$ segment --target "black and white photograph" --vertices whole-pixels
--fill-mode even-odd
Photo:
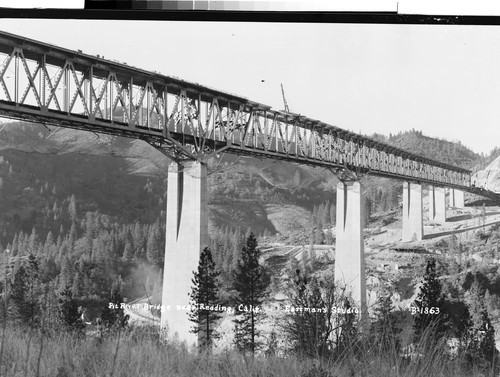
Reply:
[[[0,20],[0,376],[75,377],[159,376],[204,377],[499,376],[500,368],[500,208],[500,25],[460,22],[459,17],[434,17],[430,23],[374,17],[367,22],[335,21],[259,20],[156,20],[113,18],[104,19],[22,18]]]

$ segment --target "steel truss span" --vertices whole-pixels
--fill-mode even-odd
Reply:
[[[117,62],[61,48],[0,31],[0,114],[6,117],[143,139],[176,159],[198,159],[212,152],[223,152],[251,155],[331,168],[335,170],[347,169],[351,171],[429,183],[435,185],[474,190],[471,186],[470,171],[418,156],[369,138],[301,115],[273,110],[267,106],[242,97],[153,72],[146,71]]]

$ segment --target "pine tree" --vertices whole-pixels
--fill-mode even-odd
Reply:
[[[112,289],[111,294],[109,301],[104,308],[101,314],[101,318],[104,329],[103,333],[107,333],[115,331],[120,331],[125,328],[128,324],[129,316],[124,313],[124,309],[120,305],[124,302],[120,293],[120,288],[116,286]]]
[[[84,326],[76,301],[73,299],[73,295],[71,290],[69,286],[66,286],[65,289],[60,292],[59,303],[58,307],[59,313],[59,317],[60,321],[67,331],[81,335],[83,334]]]
[[[328,228],[325,235],[325,244],[328,245],[332,245],[334,241],[334,239],[332,233],[331,228]]]
[[[296,311],[291,312],[285,316],[285,325],[283,328],[292,346],[293,351],[300,356],[315,357],[319,357],[326,356],[330,344],[329,337],[331,330],[328,319],[328,314],[322,309],[326,308],[326,303],[323,298],[318,281],[297,269],[294,278],[290,285],[290,301],[291,307],[301,309]],[[302,309],[308,307],[308,312]]]
[[[45,257],[46,258],[50,257],[53,253],[55,246],[52,232],[50,230],[47,235],[46,240],[44,245],[43,254]]]
[[[9,316],[18,324],[25,324],[29,319],[29,310],[27,300],[27,281],[28,277],[25,268],[21,265],[14,274],[13,279],[10,285],[9,290],[9,299],[11,315]]]
[[[314,236],[315,244],[323,244],[324,242],[324,234],[323,230],[320,225],[321,224],[317,224],[315,229],[314,232]]]
[[[323,210],[322,219],[323,227],[329,227],[331,226],[331,222],[330,211],[331,205],[329,201],[327,201],[325,205]]]
[[[333,202],[330,207],[330,215],[331,227],[334,227],[336,220],[336,209],[335,202]]]
[[[381,352],[385,352],[392,350],[398,352],[400,344],[398,334],[402,331],[397,325],[397,320],[394,314],[394,306],[392,302],[390,290],[389,291],[384,285],[380,290],[377,300],[376,307],[374,312],[375,316],[375,320],[372,324],[371,329],[374,339],[378,345]]]
[[[75,195],[73,194],[70,199],[69,206],[68,204],[68,209],[69,217],[72,223],[76,223],[77,219],[77,212]]]
[[[80,273],[77,272],[74,277],[73,281],[72,290],[73,294],[78,297],[82,294],[83,282]]]
[[[125,261],[129,261],[133,259],[134,255],[133,246],[132,248],[132,243],[127,239],[125,243],[124,250],[122,258]]]
[[[73,282],[73,267],[71,262],[68,257],[64,257],[64,258],[61,264],[61,270],[59,276],[59,286],[62,291],[67,285],[72,286]]]
[[[495,331],[490,319],[487,309],[484,294],[484,290],[476,278],[471,286],[466,298],[469,313],[468,330],[463,339],[463,346],[465,354],[465,358],[469,365],[484,370],[489,370],[493,367],[498,368],[498,359],[499,355],[495,345]]]
[[[136,222],[132,231],[133,244],[135,251],[136,255],[139,259],[144,257],[143,253],[146,248],[146,238],[144,234],[143,228],[141,226],[139,222]]]
[[[9,288],[12,317],[17,324],[23,325],[36,326],[39,322],[40,314],[37,297],[38,297],[39,276],[38,265],[36,257],[30,254],[27,259],[27,263],[24,259],[17,269],[15,268],[14,276]]]
[[[419,340],[425,329],[432,324],[436,326],[434,333],[434,341],[442,337],[447,329],[447,322],[448,318],[443,310],[444,298],[442,291],[442,286],[438,278],[436,270],[436,259],[430,258],[427,262],[426,271],[420,292],[414,302],[414,306],[417,310],[414,319],[414,331],[415,339]],[[434,313],[439,310],[439,314]]]
[[[35,255],[39,246],[39,239],[35,229],[34,227],[32,230],[32,232],[28,240],[28,244],[27,249],[28,254],[32,254]]]
[[[267,284],[264,280],[264,272],[262,267],[259,263],[260,250],[258,249],[257,241],[253,233],[250,233],[242,250],[241,259],[238,260],[238,264],[234,276],[233,290],[234,288],[238,302],[235,323],[235,341],[237,348],[241,351],[249,351],[253,354],[262,344],[258,341],[260,333],[258,326],[259,321],[263,319],[264,313],[261,306],[266,295]]]
[[[160,267],[163,266],[163,256],[164,252],[163,247],[164,245],[161,244],[160,235],[159,223],[158,222],[150,228],[147,243],[147,249],[146,254],[149,262]]]
[[[219,285],[218,278],[220,274],[216,269],[210,249],[207,247],[201,252],[198,270],[193,272],[194,274],[192,281],[193,285],[191,295],[190,293],[191,306],[197,308],[190,312],[189,318],[193,323],[192,333],[198,334],[199,346],[200,349],[210,349],[215,339],[219,338],[219,334],[216,329],[217,323],[222,316],[213,308],[220,303],[219,296]]]

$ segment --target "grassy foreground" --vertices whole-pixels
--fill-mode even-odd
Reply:
[[[485,376],[491,375],[472,371],[466,373],[461,369],[459,360],[450,360],[438,347],[426,356],[412,361],[404,361],[399,357],[381,354],[367,349],[333,361],[301,360],[295,357],[258,356],[254,358],[229,351],[211,355],[192,352],[179,345],[159,343],[158,338],[145,333],[143,329],[136,329],[101,340],[88,337],[79,339],[63,334],[51,336],[7,328],[0,370],[0,375],[12,377],[24,376],[63,377],[83,376],[88,377],[140,377],[144,376],[193,377],[210,377],[214,376],[229,377],[266,377],[296,377],[407,376],[444,376],[448,377]]]

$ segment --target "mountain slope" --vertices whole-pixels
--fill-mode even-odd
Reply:
[[[484,187],[485,189],[497,192],[500,192],[500,155],[489,165],[484,169],[478,172],[473,176],[472,180],[474,184],[478,187]]]

